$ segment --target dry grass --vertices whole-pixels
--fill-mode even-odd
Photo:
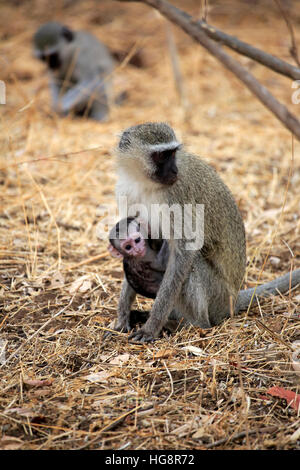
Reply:
[[[277,385],[300,394],[299,379],[291,365],[291,344],[300,337],[299,290],[275,297],[248,312],[206,332],[198,328],[184,329],[146,346],[128,344],[126,335],[119,334],[103,341],[104,332],[115,316],[122,275],[121,263],[105,254],[107,242],[97,240],[98,205],[114,203],[115,176],[113,150],[119,132],[126,126],[150,120],[166,120],[175,128],[182,139],[214,166],[234,193],[244,218],[248,237],[248,265],[245,286],[252,287],[257,280],[267,281],[300,264],[299,214],[300,158],[298,141],[292,149],[292,136],[237,81],[188,37],[174,28],[188,105],[182,107],[174,85],[164,22],[151,9],[133,4],[123,5],[112,2],[54,2],[50,13],[47,1],[28,1],[16,7],[13,2],[1,3],[0,27],[1,77],[7,84],[7,105],[1,107],[1,179],[0,250],[1,341],[6,343],[6,357],[11,360],[0,368],[1,392],[0,403],[1,447],[27,449],[73,449],[85,447],[107,449],[198,449],[211,448],[232,449],[300,448],[294,433],[299,427],[299,413],[288,402],[265,394],[268,388]],[[129,98],[122,107],[113,109],[107,123],[56,118],[50,111],[47,78],[43,67],[31,55],[31,38],[35,28],[54,17],[76,28],[88,28],[112,48],[129,50],[134,44],[142,48],[145,67],[124,66],[116,71],[116,89],[129,91]],[[219,1],[210,11],[210,22],[289,61],[289,37],[283,20],[265,6],[248,9],[243,2],[228,2],[226,9]],[[299,109],[291,103],[291,82],[245,59],[240,60],[297,115]],[[183,2],[190,11],[199,12],[200,2]],[[87,276],[81,291],[74,291],[74,283],[82,276]],[[152,303],[139,297],[138,308],[149,310]],[[295,37],[300,38],[298,8],[295,19]],[[267,256],[280,258],[276,267]],[[267,326],[268,330],[258,326],[257,319]]]

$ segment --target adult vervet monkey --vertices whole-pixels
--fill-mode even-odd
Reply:
[[[117,151],[118,161],[117,165],[119,177],[116,188],[117,197],[125,196],[129,206],[135,204],[143,204],[149,209],[152,204],[166,204],[170,207],[176,203],[182,207],[187,204],[204,204],[204,242],[201,248],[194,250],[187,249],[187,240],[184,235],[181,239],[175,239],[172,235],[172,229],[168,238],[169,254],[166,269],[147,322],[139,329],[131,333],[130,338],[135,341],[148,342],[156,338],[171,314],[176,315],[188,323],[206,328],[216,325],[229,316],[231,302],[235,312],[248,308],[254,289],[239,291],[244,277],[246,262],[246,250],[244,225],[239,211],[231,193],[214,169],[196,156],[188,153],[178,141],[172,128],[164,123],[147,123],[131,127],[124,131],[120,139]],[[125,278],[122,286],[115,329],[119,331],[130,331],[130,309],[135,297],[135,292]],[[255,294],[260,297],[286,291],[300,282],[300,269],[255,289]]]
[[[112,72],[114,67],[114,61],[106,46],[90,33],[83,31],[75,31],[57,22],[50,22],[41,26],[34,35],[34,53],[37,58],[45,62],[49,68],[50,78],[50,87],[53,110],[62,115],[72,114],[87,116],[100,121],[106,118],[109,106],[108,100],[109,76]]]

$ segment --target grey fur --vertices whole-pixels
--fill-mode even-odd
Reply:
[[[248,309],[249,305],[257,305],[257,298],[267,298],[273,295],[280,293],[284,293],[298,284],[300,284],[300,268],[294,271],[286,274],[269,282],[259,286],[255,288],[250,288],[239,292],[235,306],[235,313]]]
[[[46,57],[57,54],[57,62],[51,69],[49,60],[50,87],[53,110],[62,115],[66,115],[72,112],[76,115],[85,115],[100,121],[107,117],[109,106],[108,100],[109,88],[108,76],[113,72],[114,61],[108,49],[97,38],[85,31],[73,31],[58,22],[49,22],[39,28],[34,37],[34,51],[37,58],[47,61]]]
[[[165,240],[153,240],[148,237],[148,231],[146,225],[142,223],[141,219],[129,217],[121,220],[112,228],[109,235],[110,245],[109,249],[113,255],[123,256],[123,266],[126,279],[135,292],[149,298],[155,298],[157,294],[166,269],[169,253],[168,242]],[[140,250],[138,253],[137,246]]]
[[[135,203],[165,203],[169,205],[176,204],[205,204],[204,244],[201,250],[189,251],[185,249],[185,240],[168,239],[170,254],[165,273],[151,311],[149,318],[143,327],[131,334],[130,338],[135,341],[146,342],[155,339],[170,316],[182,317],[185,322],[205,328],[218,324],[230,315],[230,300],[232,299],[236,311],[243,309],[250,303],[252,289],[238,293],[244,277],[246,262],[246,250],[244,225],[239,211],[231,193],[214,169],[196,156],[188,153],[181,146],[177,151],[176,155],[178,171],[178,180],[173,184],[167,186],[156,182],[153,178],[153,163],[150,159],[151,152],[145,150],[148,137],[150,149],[153,145],[177,141],[173,130],[166,123],[146,123],[126,130],[121,138],[118,153],[119,180],[116,187],[117,196],[128,196],[128,206]],[[128,331],[129,304],[133,297],[125,297],[129,294],[126,284],[121,293],[116,329]],[[275,293],[289,289],[285,276],[263,286],[256,291],[257,295]],[[291,287],[299,283],[300,269],[291,274]]]

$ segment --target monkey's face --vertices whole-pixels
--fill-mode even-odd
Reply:
[[[157,151],[153,152],[150,157],[153,165],[154,170],[151,175],[151,179],[160,183],[164,185],[170,185],[174,184],[177,180],[178,176],[178,170],[176,162],[176,149],[169,149],[171,150]]]
[[[146,180],[164,185],[172,185],[177,181],[178,175],[178,170],[176,162],[176,153],[181,145],[177,140],[173,130],[165,123],[146,123],[131,127],[124,131],[121,137],[118,148],[119,164],[130,176],[143,181],[146,185]]]
[[[41,26],[35,34],[34,37],[34,53],[37,58],[45,62],[52,71],[58,69],[62,66],[63,58],[63,53],[69,43],[73,42],[74,33],[67,27],[56,22],[50,22]]]
[[[113,256],[118,257],[144,257],[146,253],[146,244],[145,237],[147,237],[147,231],[144,222],[140,222],[135,218],[130,217],[120,220],[111,231],[109,236],[110,242],[108,249]],[[127,236],[124,236],[125,232]]]
[[[47,53],[41,53],[40,58],[43,61],[47,64],[49,68],[53,70],[58,69],[61,67],[61,59],[59,54],[58,51],[54,51],[49,54]]]
[[[126,239],[121,242],[120,245],[121,249],[124,254],[124,256],[135,257],[144,257],[146,252],[146,250],[145,241],[140,232],[134,232]]]
[[[145,240],[140,232],[132,232],[126,239],[120,240],[116,239],[112,240],[108,248],[112,256],[120,258],[121,257],[136,257],[141,258],[145,256],[146,252],[146,245]]]

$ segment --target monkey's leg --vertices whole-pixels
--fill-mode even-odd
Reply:
[[[57,109],[60,114],[65,115],[72,111],[76,113],[78,112],[82,112],[91,99],[91,105],[93,101],[93,97],[97,96],[99,92],[98,91],[100,87],[103,87],[102,83],[99,79],[92,78],[94,79],[85,79],[81,81],[65,92],[59,99],[57,105]]]
[[[59,95],[59,87],[55,80],[53,78],[50,82],[50,90],[52,103],[52,107],[53,111],[57,112],[58,111]]]
[[[132,303],[135,301],[136,293],[129,284],[125,278],[123,282],[119,301],[118,310],[118,315],[114,329],[117,331],[129,332],[131,330],[130,323],[130,314]]]
[[[91,118],[97,120],[97,121],[101,121],[105,120],[108,114],[109,109],[107,103],[98,101],[98,99],[96,99],[92,104],[90,111],[88,114]]]
[[[175,306],[182,315],[187,323],[204,328],[210,328],[220,323],[230,315],[230,295],[226,283],[214,266],[213,267],[200,253],[193,264],[190,276],[183,285],[181,293]]]
[[[209,316],[209,292],[211,288],[211,282],[213,282],[212,270],[205,260],[200,256],[194,264],[194,265],[188,278],[184,283],[181,291],[176,302],[175,303],[176,311],[180,313],[183,318],[184,323],[189,324],[203,328],[210,328],[211,324]]]
[[[86,112],[84,112],[84,115],[88,116],[93,119],[99,121],[103,121],[107,118],[109,111],[109,103],[107,91],[110,88],[101,81],[99,81],[97,85],[91,94],[86,106]]]
[[[197,254],[195,251],[185,249],[185,240],[169,241],[170,247],[170,254],[168,264],[155,300],[148,320],[145,325],[138,330],[131,333],[129,339],[141,343],[152,341],[157,338],[161,330],[165,324],[171,312],[174,308],[175,304],[182,289],[183,284],[190,276],[192,266]]]

